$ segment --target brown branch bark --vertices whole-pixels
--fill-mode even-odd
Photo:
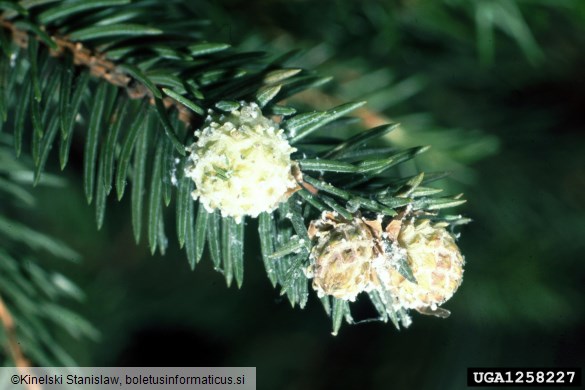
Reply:
[[[20,346],[16,332],[16,326],[12,316],[8,310],[1,296],[0,297],[0,322],[4,329],[6,334],[8,351],[12,359],[20,374],[25,375],[32,374],[31,365],[29,361],[24,354]],[[27,386],[31,390],[41,390],[42,386],[32,384]]]
[[[51,49],[50,54],[54,57],[63,57],[68,51],[73,56],[73,63],[77,66],[88,68],[91,74],[95,77],[103,79],[116,86],[125,89],[129,97],[133,99],[141,99],[146,97],[150,99],[151,104],[154,104],[154,99],[149,89],[139,82],[127,74],[119,70],[115,62],[109,60],[102,54],[93,51],[78,42],[73,42],[67,39],[67,37],[56,35],[50,35],[57,46],[56,50]],[[23,48],[27,48],[30,37],[27,32],[18,28],[11,22],[0,17],[0,27],[10,31],[14,42],[19,46]],[[193,113],[186,107],[177,101],[169,97],[164,97],[163,102],[166,108],[173,106],[179,111],[179,118],[186,126],[190,126],[194,118]],[[39,39],[40,44],[44,42]]]

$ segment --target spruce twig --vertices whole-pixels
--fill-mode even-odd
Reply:
[[[398,126],[364,107],[365,101],[345,103],[316,91],[312,94],[335,107],[305,113],[279,103],[302,91],[321,85],[328,80],[298,69],[282,68],[284,60],[262,61],[259,53],[220,52],[230,45],[204,42],[201,38],[165,23],[158,26],[134,13],[128,20],[124,14],[138,3],[111,8],[92,2],[88,7],[106,7],[101,14],[90,14],[83,2],[64,1],[29,15],[22,11],[16,20],[10,13],[0,14],[0,31],[8,58],[2,58],[4,69],[14,68],[7,90],[19,79],[21,96],[10,93],[1,110],[15,109],[15,147],[20,152],[29,110],[32,117],[33,133],[31,150],[36,167],[36,180],[40,179],[50,147],[61,127],[60,159],[64,168],[76,123],[87,128],[84,151],[84,185],[87,201],[95,199],[98,225],[103,222],[106,201],[114,176],[119,200],[130,177],[132,184],[132,222],[137,242],[147,220],[149,249],[163,253],[168,243],[164,233],[163,202],[168,205],[172,197],[172,184],[180,183],[177,206],[177,236],[193,269],[207,245],[215,268],[225,275],[228,286],[234,278],[240,287],[243,279],[243,218],[261,216],[260,232],[266,269],[273,284],[280,285],[292,304],[306,305],[310,276],[304,272],[316,256],[309,256],[315,243],[306,230],[324,212],[332,212],[348,221],[362,217],[380,220],[394,217],[399,208],[412,203],[415,211],[436,210],[462,203],[458,198],[437,198],[427,191],[415,193],[391,176],[395,167],[427,149],[419,146],[401,152],[374,142]],[[372,130],[341,141],[327,133],[348,124],[348,113],[355,111]],[[343,318],[352,323],[348,303],[333,303],[331,314],[337,331]],[[144,1],[162,15],[168,15],[165,5]],[[319,108],[310,93],[300,99]],[[127,112],[117,106],[132,100]],[[13,52],[13,47],[24,48],[22,57]],[[90,75],[100,82],[89,85]],[[66,25],[74,17],[82,22]],[[207,114],[204,124],[197,123]],[[60,61],[46,61],[49,56]],[[143,220],[145,208],[149,217]],[[194,134],[191,127],[200,127]],[[154,33],[160,40],[150,38]]]
[[[117,87],[124,88],[131,99],[140,99],[148,97],[151,105],[155,105],[155,102],[152,90],[136,78],[129,75],[129,72],[121,70],[119,65],[112,61],[108,60],[102,55],[86,47],[81,42],[74,42],[65,37],[55,34],[48,37],[56,44],[55,48],[51,48],[50,53],[52,57],[62,57],[69,53],[72,55],[74,65],[88,68],[92,76],[102,79]],[[19,28],[13,23],[0,17],[0,26],[10,31],[14,42],[23,49],[28,47],[30,37],[27,32]],[[166,109],[173,106],[179,111],[179,118],[186,126],[190,126],[194,118],[193,113],[183,104],[177,100],[170,97],[161,98]],[[46,43],[46,41],[36,38],[41,43]]]
[[[31,366],[30,362],[26,357],[23,352],[18,341],[18,338],[16,334],[16,326],[13,318],[3,300],[2,296],[0,296],[0,321],[5,331],[8,349],[13,361],[19,372],[23,375],[31,375]],[[35,384],[28,384],[27,388],[31,390],[40,390],[42,386]]]

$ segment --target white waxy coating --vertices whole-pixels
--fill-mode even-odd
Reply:
[[[263,116],[259,107],[253,103],[242,103],[241,108],[219,117],[209,116],[206,122],[206,127],[194,133],[199,139],[188,148],[190,163],[184,172],[195,182],[196,188],[192,195],[194,199],[198,199],[209,212],[219,209],[223,216],[231,216],[239,223],[244,216],[256,217],[262,212],[269,212],[275,209],[297,185],[291,173],[292,162],[290,156],[296,149],[291,147],[276,123]]]

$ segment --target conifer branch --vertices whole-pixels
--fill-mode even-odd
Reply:
[[[0,297],[0,321],[5,330],[6,335],[8,340],[8,348],[11,356],[14,361],[16,366],[21,367],[28,367],[31,365],[24,355],[17,340],[15,324],[13,319],[1,296]]]
[[[333,321],[334,335],[344,320],[352,324],[349,303],[361,292],[367,292],[382,320],[408,324],[407,310],[436,306],[448,300],[457,286],[425,286],[441,290],[434,301],[415,302],[413,297],[399,295],[396,268],[410,275],[404,254],[407,249],[385,239],[383,230],[406,205],[413,211],[403,231],[426,238],[461,220],[460,216],[438,216],[437,210],[462,204],[460,197],[437,197],[435,189],[420,186],[437,177],[423,174],[397,179],[394,167],[411,159],[429,148],[422,145],[401,151],[389,145],[378,145],[378,140],[399,126],[365,108],[363,101],[345,103],[316,91],[294,99],[296,94],[319,86],[330,80],[301,69],[283,67],[289,58],[262,59],[262,53],[221,52],[231,45],[202,41],[199,34],[188,34],[175,23],[156,26],[142,15],[169,15],[166,5],[143,1],[153,7],[126,19],[129,2],[105,12],[110,19],[68,5],[79,2],[62,1],[53,8],[47,5],[29,18],[12,19],[9,13],[0,14],[0,28],[10,59],[2,58],[3,70],[14,77],[6,77],[6,103],[0,102],[5,122],[12,108],[17,156],[21,152],[27,121],[32,125],[31,148],[37,184],[49,152],[61,128],[59,155],[62,169],[66,166],[77,117],[85,127],[84,168],[84,189],[88,204],[95,200],[98,229],[104,222],[106,200],[114,184],[120,201],[129,177],[132,182],[131,202],[132,222],[136,242],[140,240],[145,207],[148,214],[148,241],[151,251],[165,252],[167,241],[164,231],[163,211],[176,193],[177,237],[193,269],[207,248],[215,269],[223,273],[229,286],[234,279],[240,288],[244,277],[244,218],[258,218],[263,260],[272,285],[280,285],[292,305],[306,306],[310,284],[320,297]],[[341,140],[334,130],[348,124],[347,114],[354,112],[372,129]],[[361,253],[352,272],[338,275],[337,259],[347,251]],[[282,103],[293,99],[321,109],[304,113]],[[454,280],[460,282],[461,265],[458,248],[452,244]],[[66,64],[42,63],[48,54]],[[14,46],[24,48],[22,57],[11,52]],[[367,225],[377,223],[377,231],[368,233]],[[75,78],[71,65],[84,70]],[[14,85],[20,84],[17,95],[9,93]],[[101,82],[89,85],[90,75]],[[445,242],[454,241],[445,231]],[[142,104],[128,104],[132,100],[142,100]],[[176,108],[177,112],[167,113],[165,108]],[[150,35],[159,35],[158,40],[150,40]],[[6,29],[12,40],[4,38]],[[76,23],[66,25],[75,16]],[[343,285],[347,291],[335,290]],[[119,96],[122,88],[127,96]]]
[[[344,101],[318,89],[308,89],[291,97],[288,101],[295,102],[302,102],[302,103],[312,107],[327,107],[336,106],[342,104]],[[367,106],[363,106],[356,109],[353,113],[356,117],[360,118],[363,124],[367,128],[371,128],[394,122],[393,120],[383,114],[370,109]]]
[[[124,88],[131,99],[140,99],[148,97],[151,105],[156,105],[151,90],[142,83],[125,72],[119,69],[119,65],[105,58],[105,56],[90,49],[79,42],[73,42],[66,37],[55,34],[48,37],[56,44],[55,48],[50,48],[50,55],[54,57],[62,57],[69,53],[72,55],[74,65],[87,68],[92,76],[102,79],[117,87]],[[27,48],[30,37],[27,32],[19,28],[13,23],[0,16],[0,26],[5,29],[10,31],[14,43],[23,48]],[[194,118],[192,112],[184,105],[178,101],[170,97],[165,97],[162,99],[165,109],[173,106],[179,111],[179,118],[186,126],[190,126]],[[47,43],[41,39],[35,38],[41,43]]]
[[[5,304],[1,296],[0,297],[0,321],[5,331],[8,349],[14,363],[20,373],[24,375],[31,374],[31,366],[29,361],[24,354],[20,346],[16,333],[16,326],[13,318]],[[30,384],[26,386],[31,390],[39,390],[42,388],[38,385]]]

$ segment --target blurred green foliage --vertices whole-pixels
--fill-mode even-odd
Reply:
[[[241,290],[225,288],[222,276],[214,273],[209,262],[203,262],[193,274],[183,256],[174,246],[164,258],[151,258],[145,245],[136,250],[125,210],[129,204],[110,202],[111,217],[99,234],[93,228],[93,214],[74,184],[71,191],[39,190],[40,220],[51,234],[62,238],[84,255],[85,265],[66,269],[87,293],[87,303],[79,309],[103,333],[100,343],[63,340],[62,345],[83,365],[204,365],[257,366],[259,389],[399,388],[452,389],[465,388],[467,366],[585,366],[584,308],[585,198],[584,108],[585,96],[585,3],[579,0],[373,1],[254,1],[232,0],[202,6],[200,12],[213,20],[207,32],[214,42],[226,40],[241,48],[281,53],[300,48],[297,63],[336,77],[334,82],[322,88],[324,95],[345,100],[369,99],[368,109],[403,124],[389,139],[400,146],[433,145],[433,152],[405,170],[452,170],[452,176],[440,183],[451,192],[463,191],[469,202],[460,211],[475,221],[463,228],[459,242],[467,261],[464,282],[456,296],[444,306],[453,312],[447,320],[415,315],[411,328],[398,332],[389,324],[371,322],[344,328],[336,338],[329,335],[329,321],[314,295],[305,310],[292,309],[265,278],[258,249],[249,248],[245,263],[247,279]],[[357,303],[355,319],[369,319],[374,313],[366,303]],[[254,232],[256,223],[249,222],[248,231]]]
[[[7,366],[15,365],[19,359],[28,359],[44,366],[66,365],[71,366],[76,364],[68,352],[61,347],[60,340],[99,339],[99,332],[75,311],[64,306],[73,302],[83,304],[85,297],[83,290],[62,273],[54,269],[61,267],[64,259],[78,266],[81,256],[63,242],[41,232],[38,228],[46,224],[39,224],[33,216],[38,206],[37,193],[30,191],[34,178],[31,158],[23,158],[18,161],[14,155],[12,138],[5,134],[0,134],[0,305],[3,313],[0,331],[0,345],[6,346],[6,350],[0,350],[0,365]],[[40,181],[41,186],[61,190],[68,184],[58,176],[48,175]],[[0,388],[6,388],[10,384],[0,381]],[[14,328],[7,327],[7,322],[13,322]]]

